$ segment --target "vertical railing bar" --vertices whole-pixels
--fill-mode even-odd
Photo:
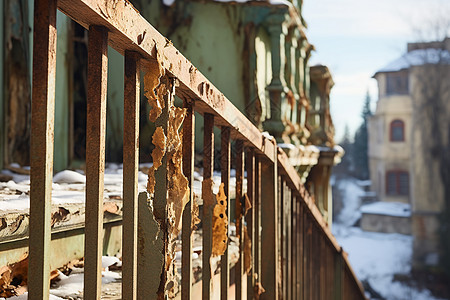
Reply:
[[[261,172],[260,157],[256,156],[255,159],[255,202],[254,200],[255,206],[254,210],[255,212],[255,261],[255,272],[257,275],[257,282],[261,285]],[[255,298],[259,298],[259,294],[255,294]],[[257,293],[260,291],[254,291]]]
[[[296,269],[297,261],[297,256],[298,252],[297,243],[297,232],[298,228],[297,219],[297,208],[295,200],[295,191],[292,191],[291,196],[291,207],[292,211],[291,220],[292,224],[291,231],[292,240],[291,245],[291,252],[292,260],[290,261],[290,265],[292,276],[290,280],[291,292],[292,299],[298,299],[297,294],[297,267]]]
[[[304,206],[303,223],[304,221],[304,277],[303,275],[304,283],[304,288],[305,294],[304,299],[311,299],[311,295],[310,293],[311,289],[310,282],[311,284],[310,263],[311,265],[310,256],[310,244],[311,233],[309,232],[311,229],[311,225],[309,221],[309,215],[308,215],[306,206]]]
[[[85,261],[84,294],[84,299],[99,299],[101,295],[101,278],[102,264],[101,260],[103,237],[103,203],[104,181],[105,155],[106,111],[107,77],[107,67],[108,59],[107,55],[108,43],[108,33],[106,28],[94,25],[89,27],[88,63],[87,119],[86,148],[86,214],[85,237]]]
[[[314,278],[313,282],[314,286],[315,299],[320,299],[320,252],[319,241],[320,235],[318,228],[314,222],[313,224],[313,249],[312,253],[314,265],[313,268],[313,274]]]
[[[279,272],[279,244],[278,240],[280,239],[278,231],[278,203],[279,201],[277,160],[275,159],[273,165],[267,158],[259,157],[263,159],[260,164],[260,172],[265,175],[261,177],[261,191],[260,195],[261,201],[261,218],[265,221],[260,223],[262,228],[261,236],[261,245],[265,245],[261,248],[261,279],[262,285],[265,290],[264,299],[279,299],[280,295],[278,285],[280,275]]]
[[[187,203],[183,212],[182,223],[182,272],[181,276],[182,278],[181,297],[183,300],[187,300],[191,299],[192,279],[192,211],[194,198],[193,193],[194,173],[194,160],[195,138],[195,122],[194,103],[186,100],[184,102],[184,106],[187,110],[186,116],[183,125],[183,172],[187,179],[188,179],[190,191],[189,198],[189,202]]]
[[[214,134],[213,130],[214,124],[214,115],[206,113],[204,115],[204,137],[203,160],[203,184],[202,189],[203,207],[202,230],[203,239],[202,264],[202,299],[210,299],[212,290],[211,286],[212,280],[211,276],[212,274],[210,260],[212,252],[212,211],[214,204],[212,201],[213,198],[212,189],[213,163],[214,159]],[[212,180],[210,185],[207,180]]]
[[[237,140],[236,145],[236,197],[235,201],[236,229],[236,233],[239,238],[239,251],[238,260],[235,266],[235,299],[238,300],[242,299],[242,280],[244,265],[244,238],[243,223],[244,219],[243,216],[243,203],[241,202],[243,198],[243,190],[244,168],[244,146],[242,140]]]
[[[124,57],[125,61],[124,96],[124,123],[123,166],[123,218],[122,251],[123,262],[122,277],[122,299],[136,299],[137,295],[137,234],[138,184],[139,152],[139,116],[140,94],[140,84],[139,53],[126,51]]]
[[[231,219],[230,183],[230,171],[231,155],[230,132],[230,127],[225,127],[225,126],[221,128],[221,156],[220,160],[221,164],[221,180],[224,185],[224,191],[227,198],[227,208],[226,212],[228,221],[229,223]],[[229,285],[230,281],[229,254],[228,250],[229,242],[227,242],[225,253],[221,257],[221,300],[228,300]],[[230,236],[230,228],[228,224],[227,236]]]
[[[292,285],[293,287],[292,280],[293,276],[291,264],[292,262],[292,208],[291,204],[292,200],[292,191],[289,187],[288,189],[287,208],[287,261],[286,265],[287,269],[287,299],[292,299]]]
[[[285,205],[286,191],[286,183],[283,177],[279,176],[280,189],[279,204],[279,234],[280,240],[279,238],[280,245],[279,250],[280,250],[279,254],[281,274],[281,282],[279,282],[281,285],[281,298],[286,300],[287,292],[287,284],[286,255],[286,209]]]
[[[49,295],[50,281],[49,277],[50,273],[51,207],[53,163],[53,148],[55,92],[56,58],[56,42],[57,38],[56,23],[56,12],[57,8],[55,0],[36,0],[34,13],[33,54],[32,113],[31,128],[31,146],[30,207],[29,258],[28,289],[30,299],[48,299]]]
[[[297,222],[298,226],[297,237],[297,246],[299,250],[297,264],[297,281],[298,299],[304,299],[304,295],[303,292],[304,288],[303,269],[304,264],[303,257],[303,244],[304,246],[303,239],[304,235],[303,216],[303,206],[301,203],[301,199],[297,199]]]
[[[247,277],[247,299],[253,299],[254,294],[255,278],[254,258],[255,254],[255,226],[254,228],[255,220],[255,157],[255,153],[253,148],[250,148],[247,152],[246,160],[247,182],[247,194],[251,202],[252,208],[248,211],[246,216],[247,230],[251,243],[250,264],[251,268],[250,272]]]

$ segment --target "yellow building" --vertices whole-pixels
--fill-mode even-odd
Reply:
[[[437,265],[440,257],[445,251],[439,239],[440,224],[439,217],[445,206],[445,186],[442,169],[445,155],[440,149],[448,143],[449,128],[448,122],[450,115],[450,80],[449,76],[450,54],[450,37],[442,41],[423,43],[409,43],[405,54],[378,71],[374,76],[378,83],[379,97],[375,114],[369,119],[369,163],[372,188],[381,202],[398,202],[410,205],[411,213],[410,221],[411,231],[414,237],[413,254],[413,265]]]

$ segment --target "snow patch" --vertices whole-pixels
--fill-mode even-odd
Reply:
[[[56,183],[85,183],[87,178],[83,175],[77,172],[69,170],[65,170],[56,174],[53,178],[53,182]]]
[[[401,217],[411,217],[411,205],[406,203],[393,202],[389,202],[379,201],[371,204],[363,205],[360,209],[361,213],[383,215]]]

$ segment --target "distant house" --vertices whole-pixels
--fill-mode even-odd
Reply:
[[[409,43],[407,53],[375,73],[374,78],[378,81],[379,97],[375,114],[369,119],[369,159],[372,188],[381,202],[399,202],[410,206],[411,212],[410,230],[414,238],[414,256],[414,265],[437,264],[439,256],[438,242],[439,214],[444,209],[444,186],[440,178],[439,162],[433,155],[433,139],[438,140],[447,135],[449,130],[445,120],[449,117],[450,100],[448,71],[450,60],[450,39],[447,38],[441,42],[419,43]],[[408,214],[401,214],[396,218],[389,218],[393,223],[409,224],[403,220]],[[427,113],[443,103],[440,116]],[[441,133],[432,130],[434,121],[440,122]],[[370,222],[366,222],[372,228],[382,228]],[[436,70],[447,70],[441,74],[436,74]],[[386,219],[379,218],[379,223]]]

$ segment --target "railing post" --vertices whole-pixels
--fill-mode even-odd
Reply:
[[[287,193],[286,181],[279,175],[280,181],[280,190],[279,213],[280,219],[279,223],[280,229],[280,250],[281,270],[282,274],[281,285],[282,299],[287,299],[287,238],[287,207],[286,203]]]
[[[188,179],[190,191],[189,198],[189,202],[187,203],[183,212],[182,227],[182,280],[181,295],[183,300],[187,300],[191,299],[192,273],[192,210],[194,198],[193,197],[193,185],[194,179],[193,175],[194,169],[195,127],[195,122],[194,103],[186,100],[184,102],[184,107],[187,108],[187,113],[183,125],[183,172],[187,179]]]
[[[297,230],[297,248],[298,246],[297,262],[296,266],[297,270],[297,295],[299,300],[304,299],[304,263],[303,259],[304,243],[304,234],[303,211],[303,206],[301,202],[303,200],[299,199],[297,201],[297,225],[298,223]]]
[[[103,238],[103,202],[104,180],[105,156],[106,109],[107,79],[107,61],[108,33],[106,28],[98,26],[90,26],[89,31],[88,60],[88,80],[87,103],[87,122],[86,145],[86,213],[85,236],[85,261],[84,294],[84,299],[99,299],[101,295],[101,280],[102,262],[101,262]]]
[[[279,299],[278,281],[280,276],[279,271],[278,248],[279,235],[278,230],[278,181],[277,160],[275,159],[273,163],[269,160],[261,157],[261,174],[265,174],[261,178],[261,205],[264,209],[261,210],[261,218],[265,222],[261,222],[262,229],[261,238],[261,277],[262,285],[266,291],[266,292],[261,295],[261,299]]]
[[[53,162],[54,107],[55,103],[56,46],[57,33],[56,28],[56,0],[36,0],[34,14],[33,73],[32,100],[31,150],[30,216],[28,289],[30,299],[48,299],[49,295],[50,281],[49,277],[50,273],[51,205]]]
[[[247,231],[251,242],[251,248],[250,259],[249,263],[251,267],[250,272],[247,277],[247,299],[249,300],[254,298],[255,276],[255,266],[254,262],[255,256],[255,244],[254,246],[255,238],[255,174],[255,158],[254,151],[251,147],[247,153],[246,160],[247,182],[247,194],[251,202],[252,207],[246,216],[247,227]]]
[[[257,276],[257,280],[258,286],[254,288],[255,295],[255,299],[259,299],[260,297],[259,295],[262,283],[261,274],[261,247],[262,249],[261,241],[262,237],[261,232],[261,174],[261,168],[260,157],[256,155],[255,160],[255,202],[254,200],[255,205],[253,209],[255,213],[255,220],[254,224],[255,228],[255,256],[254,263],[255,273]]]
[[[221,132],[221,179],[224,184],[224,189],[225,195],[227,199],[227,208],[226,212],[229,223],[231,219],[230,215],[231,211],[230,190],[230,164],[231,156],[230,133],[230,127],[222,127]],[[229,284],[230,280],[229,265],[229,261],[228,242],[224,253],[221,257],[221,300],[228,300]],[[230,233],[229,226],[228,224],[227,235],[228,237]]]
[[[293,197],[291,188],[288,188],[287,202],[287,261],[286,265],[288,269],[287,272],[287,279],[286,277],[287,285],[287,299],[293,299],[292,294],[292,290],[293,282],[292,280],[294,276],[292,266],[293,257],[292,256],[292,247],[293,243],[292,228],[293,223],[292,214],[292,207],[291,205],[292,201],[292,197]]]
[[[213,163],[214,161],[214,135],[213,131],[214,123],[214,115],[206,113],[204,115],[204,134],[203,157],[203,165],[204,169],[203,174],[202,192],[203,204],[202,229],[203,238],[202,265],[202,299],[210,299],[212,294],[212,278],[213,272],[211,269],[211,263],[210,259],[212,254],[212,216],[214,204],[214,198],[212,190]]]
[[[137,258],[138,196],[139,143],[139,117],[140,95],[140,82],[139,57],[138,53],[125,51],[125,58],[124,99],[124,121],[123,164],[123,223],[122,246],[123,267],[122,280],[122,299],[127,299],[134,300],[137,296]]]
[[[244,146],[242,140],[238,140],[236,143],[236,198],[235,204],[236,226],[236,234],[239,238],[239,251],[238,260],[235,266],[235,300],[242,300],[242,279],[244,267],[244,239],[243,220],[244,222],[243,213],[243,205],[242,201],[243,197],[243,190],[244,168]]]
[[[337,300],[343,300],[343,287],[344,279],[343,281],[344,273],[344,264],[342,256],[342,247],[339,252],[336,252],[334,256],[335,264],[334,285],[334,299]]]

